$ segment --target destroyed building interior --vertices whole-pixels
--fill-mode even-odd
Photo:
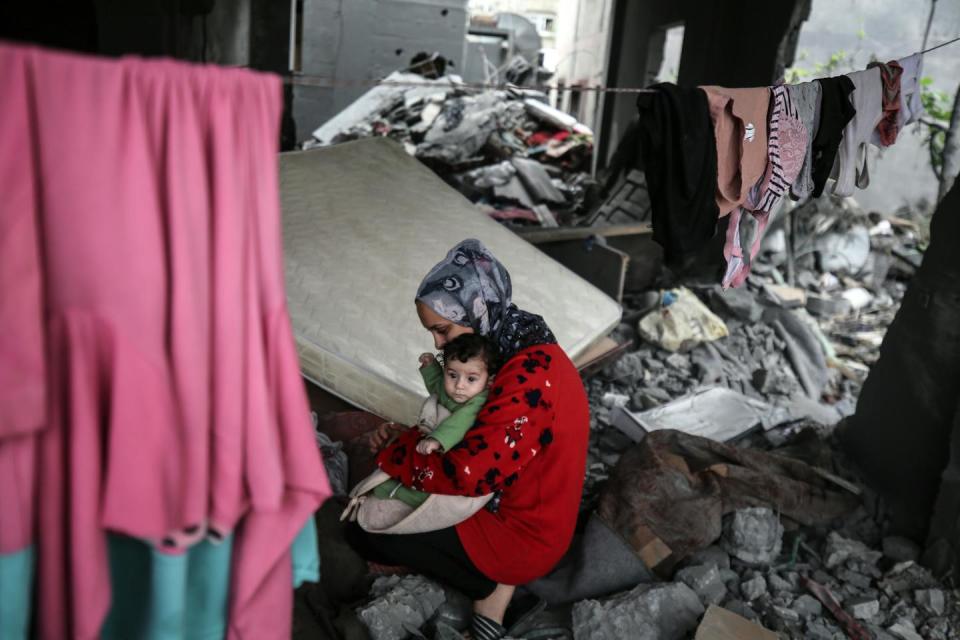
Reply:
[[[832,33],[828,44],[855,42],[856,52],[800,71],[806,26],[831,19],[827,0],[529,0],[143,0],[137,9],[95,0],[53,17],[0,9],[0,640],[52,639],[570,640],[960,640],[960,250],[960,6],[960,0],[928,0],[910,9],[919,36],[881,48],[861,33]],[[850,0],[851,7],[898,21],[896,3]],[[919,162],[928,182],[886,179]],[[483,389],[463,398],[458,362]],[[679,27],[684,45],[664,44]]]

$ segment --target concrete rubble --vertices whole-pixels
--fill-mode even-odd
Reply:
[[[373,601],[357,610],[358,617],[366,626],[373,640],[402,640],[408,637],[410,629],[419,629],[426,621],[430,619],[445,600],[443,587],[419,575],[381,577],[374,582],[370,594]]]
[[[594,134],[585,125],[547,105],[547,96],[534,90],[513,87],[500,90],[479,90],[464,84],[456,74],[430,79],[411,73],[396,72],[318,129],[304,148],[326,146],[363,138],[387,136],[402,143],[407,152],[423,162],[488,215],[510,227],[553,227],[577,223],[584,219],[599,187],[590,176]]]
[[[836,201],[822,197],[799,215],[795,254],[790,265],[781,244],[766,242],[744,288],[722,291],[713,278],[682,278],[665,272],[654,290],[626,292],[623,323],[613,333],[618,342],[631,342],[631,348],[597,374],[584,379],[591,406],[591,432],[581,511],[591,514],[615,465],[643,434],[626,434],[615,422],[621,413],[641,414],[690,398],[710,387],[730,390],[767,408],[763,428],[745,431],[732,441],[737,447],[756,448],[789,456],[804,443],[822,445],[829,458],[803,459],[857,490],[856,476],[844,469],[831,435],[834,425],[854,411],[858,394],[918,261],[924,240],[907,214],[886,221],[858,209],[852,200]],[[584,598],[562,609],[575,638],[692,638],[707,608],[721,609],[786,638],[837,640],[844,638],[960,640],[960,604],[955,593],[917,563],[921,551],[915,542],[885,534],[884,523],[862,507],[825,527],[806,526],[783,517],[771,504],[738,508],[724,517],[722,535],[710,545],[680,560],[670,578]],[[711,340],[671,340],[669,351],[641,321],[664,310],[664,293],[683,287],[725,326],[727,336],[711,335]],[[512,162],[465,179],[482,189],[520,174]],[[452,637],[454,624],[444,619],[435,625],[437,637]],[[556,197],[543,183],[540,198]],[[369,618],[373,603],[360,610]]]
[[[681,640],[694,630],[705,609],[697,595],[691,588],[682,583],[659,585],[641,585],[632,590],[604,601],[588,600],[575,603],[572,614],[574,638],[578,640],[620,640],[627,637],[636,640]]]

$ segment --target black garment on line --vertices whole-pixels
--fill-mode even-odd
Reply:
[[[666,264],[676,265],[700,251],[715,234],[719,213],[715,197],[717,182],[717,158],[716,143],[706,93],[698,88],[681,88],[669,82],[652,86],[657,92],[640,94],[638,98],[640,147],[652,209],[653,239],[663,247]]]
[[[354,522],[345,529],[345,535],[349,544],[364,558],[377,563],[396,566],[403,566],[456,588],[472,600],[480,600],[489,596],[497,586],[496,582],[483,575],[470,559],[453,527],[419,534],[374,534],[365,531]]]
[[[814,188],[811,197],[820,197],[832,170],[842,138],[844,129],[856,114],[856,108],[852,105],[850,97],[855,88],[851,79],[844,75],[816,80],[821,86],[821,103],[818,128],[812,144],[811,152],[812,156],[811,166]]]

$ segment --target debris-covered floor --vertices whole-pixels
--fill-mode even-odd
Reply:
[[[584,377],[591,404],[591,438],[578,537],[555,573],[523,590],[551,602],[547,609],[508,624],[515,638],[640,639],[801,638],[960,639],[960,607],[953,585],[941,583],[917,563],[921,549],[907,539],[889,535],[881,504],[862,486],[836,446],[832,431],[855,410],[858,394],[919,261],[926,241],[926,212],[903,210],[893,217],[865,212],[852,200],[823,197],[795,208],[792,234],[783,219],[773,222],[745,287],[723,291],[713,275],[680,278],[665,271],[645,290],[625,290],[623,322],[611,336],[626,347],[616,360]],[[508,225],[567,226],[597,222],[597,212],[617,211],[621,222],[645,219],[642,180],[631,200],[599,202],[589,172],[590,132],[574,121],[560,121],[523,91],[478,93],[456,88],[442,77],[426,88],[379,87],[314,134],[320,145],[379,134],[392,137],[492,217]],[[461,595],[421,577],[390,571],[376,577],[334,539],[336,502],[319,517],[321,534],[333,535],[324,555],[324,588],[299,594],[298,637],[444,638],[458,638],[469,621],[470,603]],[[325,452],[334,483],[346,487],[346,450],[352,459],[362,447],[326,441]]]

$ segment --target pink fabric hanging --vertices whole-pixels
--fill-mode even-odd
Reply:
[[[236,528],[229,636],[237,638],[289,638],[291,603],[289,547],[297,532],[330,492],[313,435],[287,311],[282,276],[276,148],[281,104],[280,79],[253,72],[132,58],[109,60],[0,44],[0,228],[3,232],[0,279],[5,294],[0,302],[0,377],[10,356],[23,364],[16,379],[23,393],[0,389],[0,462],[15,456],[21,484],[0,483],[0,508],[16,500],[32,506],[33,478],[38,478],[38,618],[41,638],[97,638],[111,600],[105,538],[108,530],[176,546],[210,527],[224,533]],[[21,533],[7,537],[7,512],[0,545],[30,542],[32,517],[28,509],[10,525]]]

